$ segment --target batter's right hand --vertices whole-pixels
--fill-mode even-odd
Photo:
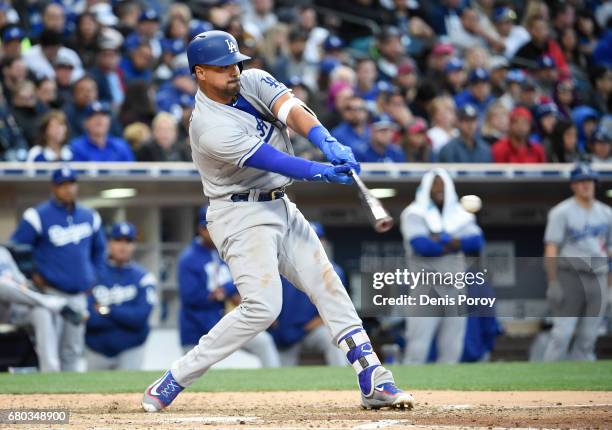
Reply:
[[[351,166],[348,164],[342,164],[334,166],[313,162],[311,169],[311,176],[306,180],[313,181],[322,181],[332,183],[349,184],[353,183],[353,178],[349,174],[351,170]]]

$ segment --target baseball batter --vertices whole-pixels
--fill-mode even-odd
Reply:
[[[207,214],[209,232],[222,258],[228,265],[242,300],[240,305],[221,319],[192,350],[172,364],[171,369],[146,389],[142,403],[144,411],[155,412],[167,407],[183,389],[189,386],[215,363],[232,353],[274,322],[282,308],[282,288],[279,273],[308,295],[337,343],[357,372],[363,408],[413,407],[414,398],[396,387],[391,372],[382,367],[349,297],[315,233],[298,209],[285,195],[284,188],[294,180],[319,181],[351,184],[350,169],[360,170],[351,150],[332,137],[308,107],[294,97],[286,87],[264,71],[255,69],[242,72],[242,62],[250,58],[240,53],[234,36],[220,31],[209,31],[198,34],[190,43],[187,50],[189,66],[197,81],[198,90],[190,127],[190,138],[193,158],[202,178],[204,193],[211,201]],[[305,137],[321,149],[332,165],[308,161],[294,156],[286,127]]]
[[[609,206],[595,200],[595,183],[598,175],[586,164],[577,164],[571,173],[571,187],[574,195],[555,206],[549,213],[544,239],[548,283],[547,296],[553,308],[564,316],[553,317],[553,326],[548,344],[544,353],[544,361],[552,361],[564,359],[587,360],[595,360],[594,350],[599,326],[605,310],[609,272],[608,265],[604,263],[612,253],[612,211]],[[602,260],[604,264],[593,264]]]

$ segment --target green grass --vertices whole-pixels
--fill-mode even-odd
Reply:
[[[522,363],[496,363],[449,365],[391,366],[398,384],[408,389],[421,390],[492,390],[496,391],[513,390],[586,390],[612,391],[612,361],[593,362]],[[354,372],[351,368],[309,367],[248,370],[212,370],[190,387],[190,391],[212,392],[225,391],[319,390],[343,390],[356,388]],[[142,392],[146,386],[159,376],[161,372],[127,372],[108,372],[37,374],[14,375],[10,374],[0,374],[0,394],[51,393],[97,393]]]

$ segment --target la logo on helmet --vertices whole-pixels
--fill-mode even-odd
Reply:
[[[229,53],[234,53],[238,51],[238,49],[234,43],[228,39],[225,39],[225,41],[228,46]]]

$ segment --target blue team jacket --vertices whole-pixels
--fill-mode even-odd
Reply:
[[[126,350],[143,344],[146,340],[150,329],[148,321],[152,308],[156,301],[156,278],[135,262],[119,267],[110,261],[106,261],[99,273],[99,282],[92,290],[88,298],[88,305],[90,317],[87,323],[86,338],[86,343],[89,348],[108,357],[114,357]],[[110,312],[106,315],[102,315],[96,311],[94,307],[95,303],[109,307]]]
[[[101,223],[101,219],[97,212],[77,204],[70,210],[53,198],[25,211],[23,217],[12,236],[11,241],[18,244],[32,245],[35,269],[47,282],[51,286],[66,293],[74,294],[88,290],[96,284],[96,269],[103,266],[105,258],[106,243]]]
[[[237,289],[233,283],[229,269],[220,259],[216,250],[210,249],[203,245],[200,239],[196,237],[188,247],[180,254],[178,264],[178,281],[181,306],[179,317],[180,336],[182,345],[192,345],[197,344],[201,336],[205,334],[224,316],[225,303],[209,299],[210,293],[219,286],[225,289],[226,297],[230,297],[237,293]]]

